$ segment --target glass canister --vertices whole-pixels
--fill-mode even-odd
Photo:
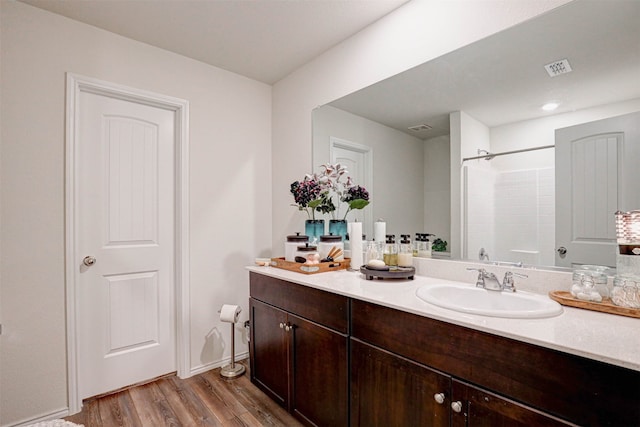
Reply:
[[[606,273],[609,269],[609,267],[592,265],[582,265],[574,270],[572,278],[571,294],[578,299],[595,302],[600,302],[605,298],[610,296],[610,291],[608,285],[608,278]]]
[[[395,235],[386,235],[386,243],[384,247],[383,260],[385,264],[391,267],[398,267],[398,246],[395,241]]]
[[[383,260],[383,255],[384,249],[382,245],[378,242],[373,240],[366,242],[364,260],[365,264],[372,260]]]
[[[318,246],[319,255],[321,260],[327,258],[330,252],[334,261],[344,261],[344,246],[341,235],[334,235],[331,233],[328,235],[324,235],[320,237],[320,242]]]
[[[299,234],[301,233],[297,231],[295,235],[288,235],[285,244],[285,260],[291,262],[295,262],[295,254],[297,247],[302,245],[308,242],[308,236]]]
[[[618,306],[630,308],[640,309],[640,276],[622,275],[614,278],[611,296],[612,302]]]
[[[320,257],[316,246],[307,243],[304,245],[298,246],[296,250],[294,260],[297,262],[312,264],[316,264],[320,262]]]
[[[401,235],[401,239],[398,252],[398,266],[403,267],[411,267],[413,264],[413,250],[411,242],[409,238],[411,235]]]

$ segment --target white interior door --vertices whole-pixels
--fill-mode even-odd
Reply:
[[[80,398],[86,398],[171,372],[176,370],[174,290],[174,186],[175,112],[160,108],[82,91],[78,103],[78,151],[76,168],[78,200],[76,258],[79,271],[76,289],[78,296],[78,392]]]
[[[339,163],[347,168],[349,175],[357,185],[364,187],[371,195],[372,189],[372,157],[371,148],[363,145],[331,137],[330,140],[330,151],[331,163],[335,164]],[[363,209],[350,212],[347,220],[352,223],[356,218],[363,223],[363,232],[372,237],[372,221],[370,209]],[[340,215],[344,215],[344,210],[341,210]],[[347,208],[343,206],[342,209]]]
[[[568,267],[585,264],[595,264],[616,267],[616,244],[614,213],[618,210],[628,210],[637,208],[640,197],[635,184],[640,176],[638,165],[628,160],[640,153],[640,112],[556,130],[556,265]]]

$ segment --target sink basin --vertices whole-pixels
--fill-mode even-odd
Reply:
[[[472,314],[506,318],[539,318],[552,317],[562,313],[561,305],[545,296],[521,291],[509,292],[491,291],[470,285],[454,283],[450,284],[437,284],[421,286],[416,292],[417,297],[427,302],[446,309]]]

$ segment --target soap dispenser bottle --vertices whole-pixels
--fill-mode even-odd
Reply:
[[[395,235],[386,235],[386,242],[384,250],[383,259],[385,264],[391,267],[398,267],[398,246],[395,241]]]
[[[427,249],[430,247],[430,243],[428,239],[428,235],[423,233],[421,234],[420,235],[420,240],[418,246],[418,257],[427,258],[431,256],[431,252]]]
[[[425,237],[425,257],[430,258],[432,257],[432,243],[429,238],[429,236],[436,236],[433,234],[428,233],[424,235]]]
[[[406,235],[401,235],[401,238],[398,255],[398,267],[411,267],[413,264],[412,257],[413,259],[413,251],[410,239],[409,240],[410,235],[404,234]]]
[[[412,248],[414,257],[418,257],[419,255],[420,246],[421,240],[421,235],[420,233],[416,233],[415,238],[413,242]]]

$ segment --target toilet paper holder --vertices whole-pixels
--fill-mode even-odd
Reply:
[[[221,321],[230,323],[231,331],[231,357],[230,364],[222,367],[220,371],[220,376],[227,378],[235,378],[244,374],[246,369],[244,365],[238,364],[235,363],[235,332],[234,325],[237,323],[241,308],[237,306],[223,305],[223,307],[217,312],[221,314]]]

